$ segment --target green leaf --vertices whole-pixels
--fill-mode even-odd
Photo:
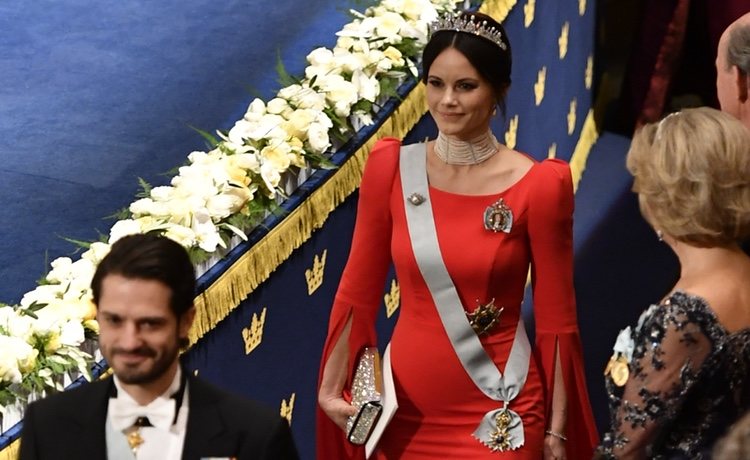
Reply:
[[[201,135],[206,141],[208,146],[212,149],[218,145],[220,141],[216,137],[210,133],[206,131],[200,129],[191,125],[187,125],[192,129]]]
[[[280,50],[277,50],[277,59],[275,67],[278,77],[277,82],[283,87],[291,86],[291,85],[299,83],[298,80],[291,76],[287,71],[282,59]]]
[[[141,191],[136,194],[137,199],[138,198],[146,198],[150,197],[150,194],[153,187],[146,181],[143,178],[139,177],[138,180]]]

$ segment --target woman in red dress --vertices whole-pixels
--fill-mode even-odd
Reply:
[[[423,53],[423,76],[429,109],[439,128],[439,137],[408,152],[420,156],[417,171],[428,185],[423,194],[406,194],[402,188],[407,179],[399,140],[383,139],[375,146],[365,167],[351,252],[336,295],[321,365],[317,450],[319,459],[363,458],[363,449],[347,443],[344,431],[348,417],[357,413],[348,398],[354,366],[363,347],[375,345],[374,323],[389,265],[392,259],[401,288],[401,312],[391,340],[391,363],[399,407],[379,442],[374,456],[379,459],[573,459],[590,459],[597,437],[586,390],[573,286],[572,231],[573,192],[569,165],[559,160],[536,161],[499,143],[490,130],[490,121],[504,101],[510,84],[511,48],[502,26],[487,15],[466,12],[456,18],[443,18],[432,26],[432,36]],[[477,329],[479,353],[509,380],[515,368],[521,375],[520,390],[507,398],[492,397],[479,388],[469,359],[460,353],[450,331],[456,325],[446,321],[442,308],[461,308],[460,326]],[[409,218],[410,207],[430,207],[437,241],[436,249],[461,304],[442,306],[423,274]],[[533,353],[520,360],[508,357],[522,339],[521,303],[530,267],[533,286],[536,337]],[[508,446],[500,446],[479,424],[501,412],[515,416],[519,426]],[[477,310],[496,320],[484,331],[467,315]]]

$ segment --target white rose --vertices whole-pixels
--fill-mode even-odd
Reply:
[[[51,269],[46,276],[46,280],[55,283],[60,283],[70,278],[70,274],[72,262],[71,258],[65,257],[60,257],[51,262]]]
[[[369,77],[361,71],[355,71],[352,77],[352,83],[356,89],[359,96],[359,98],[372,102],[374,102],[380,93],[380,86],[376,77]]]
[[[249,121],[253,121],[258,119],[262,115],[266,113],[266,109],[264,101],[256,97],[251,103],[248,108],[244,117],[243,118]]]
[[[33,332],[33,318],[29,316],[20,314],[13,307],[0,307],[0,333],[27,340]]]
[[[165,236],[180,244],[186,248],[190,248],[194,246],[196,241],[196,236],[192,229],[179,224],[169,224],[165,226],[166,230],[163,236]]]
[[[94,265],[98,265],[101,260],[109,253],[111,247],[109,244],[101,242],[95,242],[90,245],[88,250],[81,254],[81,259],[86,259],[93,263]]]
[[[308,132],[308,137],[307,141],[311,149],[312,149],[317,153],[322,153],[327,150],[330,145],[330,141],[328,133],[328,129],[325,125],[318,123],[314,123],[310,125]]]
[[[278,185],[281,179],[280,172],[274,167],[273,163],[269,162],[265,162],[261,167],[261,176],[270,192],[269,195],[271,198],[275,198],[275,189]]]
[[[16,337],[0,336],[0,382],[21,383],[22,371],[27,371],[33,368],[38,352],[26,342]]]
[[[319,80],[321,89],[326,95],[327,100],[334,104],[334,110],[337,115],[344,117],[349,115],[351,106],[357,102],[358,98],[357,88],[351,82],[347,81],[339,75],[330,75]]]
[[[26,308],[30,307],[33,303],[40,304],[49,304],[62,296],[64,288],[61,284],[49,284],[45,285],[39,285],[32,290],[24,294],[20,302],[21,307]]]
[[[299,109],[293,112],[284,126],[285,130],[292,136],[304,140],[307,135],[307,131],[311,123],[315,120],[318,115],[316,111],[305,109]]]
[[[130,219],[124,219],[126,220],[121,220],[115,223],[110,230],[110,234],[108,242],[112,244],[123,237],[128,235],[137,234],[142,232],[141,225],[138,221]]]
[[[216,251],[217,246],[227,247],[221,238],[217,227],[212,221],[210,216],[205,212],[201,212],[196,214],[193,224],[192,229],[195,235],[196,243],[200,248],[209,253]]]
[[[310,65],[315,66],[321,66],[323,67],[328,66],[332,63],[333,53],[328,49],[323,47],[319,47],[311,52],[307,55],[306,59]]]
[[[258,172],[260,165],[256,153],[245,153],[231,156],[232,161],[239,167],[249,171]]]
[[[263,163],[261,167],[261,176],[263,173],[263,165],[271,164],[275,170],[282,172],[288,169],[290,165],[290,160],[289,155],[291,152],[291,147],[285,142],[281,143],[275,143],[267,145],[261,152],[261,156]]]
[[[81,320],[71,320],[62,325],[60,335],[60,341],[62,345],[69,346],[78,346],[85,340],[84,329],[80,321]]]
[[[286,111],[289,107],[287,100],[278,97],[269,101],[267,105],[267,113],[273,114],[280,115]]]
[[[145,215],[150,215],[162,217],[167,215],[167,210],[164,203],[155,201],[150,198],[142,198],[132,203],[129,209],[133,216],[138,217]]]
[[[260,115],[255,121],[249,121],[245,119],[241,119],[235,122],[234,126],[230,130],[227,135],[228,141],[234,146],[240,146],[245,144],[246,139],[250,138],[252,130],[253,130],[257,123],[264,115]]]
[[[151,193],[150,194],[151,198],[157,201],[168,201],[173,197],[174,193],[174,187],[170,186],[159,186],[151,189]]]

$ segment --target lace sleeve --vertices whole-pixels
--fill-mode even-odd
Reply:
[[[652,447],[660,443],[661,438],[668,435],[668,426],[678,412],[687,394],[697,379],[704,362],[711,352],[712,344],[703,327],[680,306],[667,303],[653,308],[644,315],[641,325],[636,331],[634,352],[629,367],[630,375],[624,387],[619,406],[613,411],[611,432],[605,436],[604,443],[599,452],[605,458],[645,459],[651,457]],[[611,387],[614,383],[608,378],[607,385]]]

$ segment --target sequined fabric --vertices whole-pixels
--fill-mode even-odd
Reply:
[[[713,312],[703,299],[679,291],[674,293],[660,305],[654,305],[642,314],[634,333],[635,348],[630,366],[630,378],[623,387],[617,387],[609,377],[605,379],[612,417],[610,431],[604,436],[594,458],[598,459],[633,458],[666,459],[709,459],[711,446],[741,414],[750,407],[750,328],[730,334],[721,325]]]

